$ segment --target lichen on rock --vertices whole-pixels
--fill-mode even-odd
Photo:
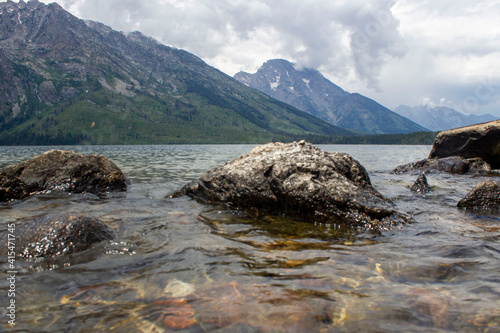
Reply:
[[[218,168],[210,170],[199,179],[185,186],[174,194],[174,197],[185,195],[210,203],[220,203],[245,210],[255,210],[269,214],[285,215],[311,222],[330,222],[368,229],[387,228],[394,224],[409,221],[409,217],[397,211],[393,203],[386,199],[372,187],[368,173],[362,165],[348,154],[335,152],[326,152],[308,143],[303,141],[290,143],[271,143],[256,147],[250,152]]]

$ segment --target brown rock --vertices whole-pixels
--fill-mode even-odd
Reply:
[[[195,312],[191,306],[191,305],[187,303],[185,299],[179,298],[175,298],[173,299],[156,301],[154,302],[155,306],[159,306],[158,312],[161,314],[158,319],[166,328],[177,330],[186,329],[198,323],[195,317]]]
[[[106,157],[94,154],[86,155],[79,154],[73,151],[51,150],[18,164],[0,170],[0,201],[6,201],[24,198],[32,194],[41,193],[57,190],[75,193],[87,192],[99,195],[112,191],[125,191],[127,187],[127,179],[118,167]]]
[[[429,155],[429,159],[440,158],[452,156],[460,156],[466,158],[472,158],[479,157],[489,163],[493,169],[500,169],[500,120],[490,122],[444,131],[439,133],[435,140],[434,144]]]
[[[247,210],[255,210],[273,214],[282,214],[311,221],[329,221],[344,225],[369,228],[382,226],[386,227],[396,223],[407,221],[407,217],[396,210],[395,206],[372,187],[368,174],[363,166],[347,154],[334,152],[329,154],[304,141],[286,144],[282,143],[271,143],[257,147],[250,152],[222,167],[209,171],[199,179],[181,189],[174,196],[188,195],[212,203],[224,203],[230,206]]]
[[[500,205],[500,184],[497,182],[491,180],[487,180],[479,184],[462,199],[458,202],[457,206],[464,208],[486,208],[498,206]]]

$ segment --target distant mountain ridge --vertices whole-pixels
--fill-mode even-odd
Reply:
[[[483,115],[466,115],[448,107],[442,106],[418,106],[414,107],[402,105],[393,110],[397,113],[415,122],[416,123],[433,131],[441,131],[475,124],[497,120],[497,118],[489,114]]]
[[[90,143],[94,144],[157,143],[224,143],[286,141],[312,135],[348,135],[353,133],[336,127],[246,86],[207,64],[191,53],[166,46],[138,32],[127,34],[116,31],[100,23],[78,19],[55,3],[47,5],[34,0],[27,2],[0,2],[0,124],[0,144],[69,144]]]
[[[395,113],[376,102],[360,94],[347,92],[324,77],[319,71],[312,69],[305,69],[297,70],[293,64],[283,59],[274,59],[266,62],[253,74],[242,72],[237,73],[234,77],[241,82],[268,95],[339,127],[352,129],[369,134],[386,134],[407,133],[421,131],[426,131],[426,129]]]

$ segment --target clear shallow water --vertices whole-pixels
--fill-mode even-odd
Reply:
[[[8,224],[25,218],[57,213],[83,213],[98,217],[116,231],[116,240],[99,244],[82,253],[34,262],[16,261],[18,271],[16,284],[17,318],[14,330],[6,324],[7,280],[2,278],[0,284],[0,299],[3,330],[24,332],[158,332],[174,330],[192,332],[240,331],[245,332],[278,331],[301,332],[500,332],[500,215],[498,211],[468,212],[456,209],[455,203],[485,177],[430,174],[428,179],[433,191],[425,197],[408,191],[416,175],[390,175],[390,170],[399,165],[425,158],[430,150],[430,146],[320,146],[323,150],[349,152],[367,168],[375,188],[395,202],[400,209],[413,215],[416,222],[379,235],[341,235],[329,225],[298,222],[270,217],[252,220],[238,212],[204,205],[188,198],[168,199],[169,194],[213,167],[219,166],[251,150],[252,145],[200,146],[98,146],[66,147],[83,153],[100,153],[112,159],[130,179],[131,184],[126,195],[99,200],[90,195],[51,194],[0,205],[0,230],[5,231]],[[49,149],[45,147],[0,147],[0,167],[21,161]],[[7,271],[6,258],[2,258],[1,272]]]

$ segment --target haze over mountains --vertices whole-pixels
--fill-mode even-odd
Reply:
[[[397,113],[432,131],[440,131],[491,121],[498,119],[490,114],[482,115],[466,115],[448,107],[442,106],[431,106],[429,105],[412,107],[404,105],[402,105],[393,110]]]
[[[163,45],[139,32],[124,34],[97,22],[83,21],[70,14],[57,4],[47,5],[34,0],[27,3],[4,2],[0,4],[0,104],[0,144],[14,144],[95,143],[99,144],[128,143],[200,143],[262,142],[303,138],[308,135],[339,136],[353,133],[332,125],[244,85],[205,63],[193,54]]]
[[[371,99],[356,93],[348,93],[324,77],[319,71],[312,69],[296,69],[294,64],[282,59],[268,60],[255,74],[240,72],[235,75],[236,79],[248,86],[263,92],[276,99],[292,105],[321,119],[340,127],[353,129],[365,133],[378,134],[408,133],[427,130],[425,128],[395,113]]]

